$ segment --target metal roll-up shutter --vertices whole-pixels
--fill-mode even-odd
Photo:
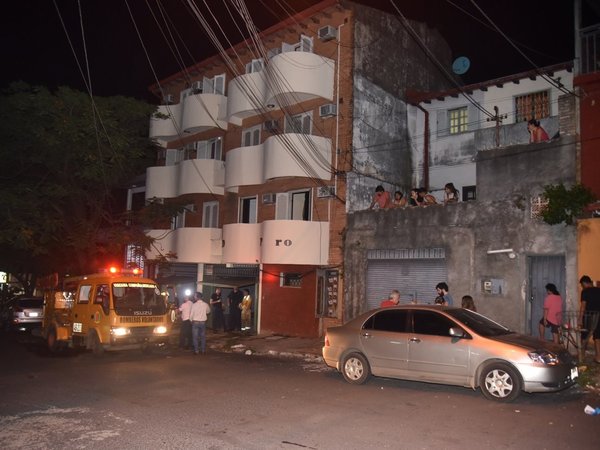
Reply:
[[[368,255],[367,290],[367,304],[369,309],[378,308],[382,299],[388,298],[390,291],[396,289],[400,291],[401,297],[401,304],[411,303],[415,298],[418,303],[433,303],[436,294],[435,285],[440,282],[447,281],[447,271],[444,249],[411,249],[409,250],[371,250]]]

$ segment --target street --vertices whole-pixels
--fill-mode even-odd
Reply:
[[[89,352],[52,356],[33,337],[2,334],[0,338],[0,448],[133,449],[363,449],[367,448],[416,449],[486,449],[511,448],[560,449],[597,449],[600,445],[600,416],[587,416],[583,411],[585,405],[600,406],[600,398],[577,387],[554,394],[521,395],[514,403],[502,404],[485,400],[479,392],[464,388],[372,378],[363,386],[348,385],[338,374],[319,363],[209,351],[205,357],[177,350],[157,349],[149,353],[135,351],[108,353],[97,358]]]

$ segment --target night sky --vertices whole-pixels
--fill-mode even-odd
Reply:
[[[79,13],[80,4],[93,93],[97,95],[123,95],[151,99],[147,86],[182,69],[165,40],[149,9],[161,20],[158,4],[162,5],[166,20],[176,26],[178,47],[186,66],[216,53],[196,19],[189,10],[185,0],[31,0],[7,3],[0,19],[2,66],[0,73],[0,88],[18,80],[52,87],[67,85],[84,91],[85,86],[61,23],[61,16],[83,69],[87,73]],[[423,21],[441,32],[453,50],[453,57],[466,56],[471,60],[471,69],[462,77],[466,84],[473,83],[532,69],[531,63],[517,52],[506,39],[483,24],[486,20],[469,0],[395,0],[396,5],[408,19]],[[534,63],[540,67],[572,60],[574,52],[574,34],[573,5],[571,0],[526,1],[518,0],[477,0],[477,4]],[[314,0],[245,0],[256,25],[262,30],[284,18],[290,10],[299,11],[318,2]],[[228,31],[233,45],[243,39],[233,25],[222,0],[206,0],[212,12]],[[395,9],[389,0],[359,1],[395,14]],[[584,24],[597,23],[598,18],[584,0]],[[148,55],[146,56],[132,20],[137,26]],[[206,10],[205,0],[195,0],[199,7]]]

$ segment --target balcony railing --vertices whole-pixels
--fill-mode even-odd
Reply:
[[[165,141],[173,140],[179,138],[182,132],[181,127],[181,104],[173,104],[171,105],[164,105],[158,106],[156,113],[151,117],[149,134],[150,138],[159,139]]]
[[[183,101],[182,122],[182,130],[186,133],[196,133],[216,128],[226,130],[227,126],[226,116],[227,114],[227,99],[224,95],[205,93],[207,94],[195,94],[187,96]]]
[[[230,122],[240,125],[245,117],[253,116],[265,111],[269,111],[284,105],[297,104],[311,99],[320,98],[332,101],[334,89],[334,73],[335,61],[310,52],[299,52],[283,52],[273,57],[265,68],[259,72],[241,75],[230,82],[228,89],[228,117]]]
[[[263,144],[252,146],[236,148],[228,152],[226,156],[226,165],[225,188],[230,189],[245,185],[261,184],[269,180],[284,177],[310,177],[325,180],[331,179],[331,169],[332,159],[331,140],[325,137],[296,133],[285,133],[269,137]]]
[[[186,194],[192,194],[209,193],[219,195],[224,194],[225,167],[223,161],[208,159],[189,159],[170,166],[157,166],[147,168],[146,175],[146,198],[174,198]]]
[[[158,256],[172,253],[177,256],[176,262],[181,263],[220,263],[222,258],[222,230],[217,228],[186,227],[173,230],[150,230],[145,233],[155,239],[152,249],[145,254],[148,259],[156,259]]]

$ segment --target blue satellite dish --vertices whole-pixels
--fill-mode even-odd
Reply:
[[[452,69],[455,74],[460,75],[461,75],[467,72],[470,67],[470,59],[464,56],[462,56],[455,59],[452,65]]]

